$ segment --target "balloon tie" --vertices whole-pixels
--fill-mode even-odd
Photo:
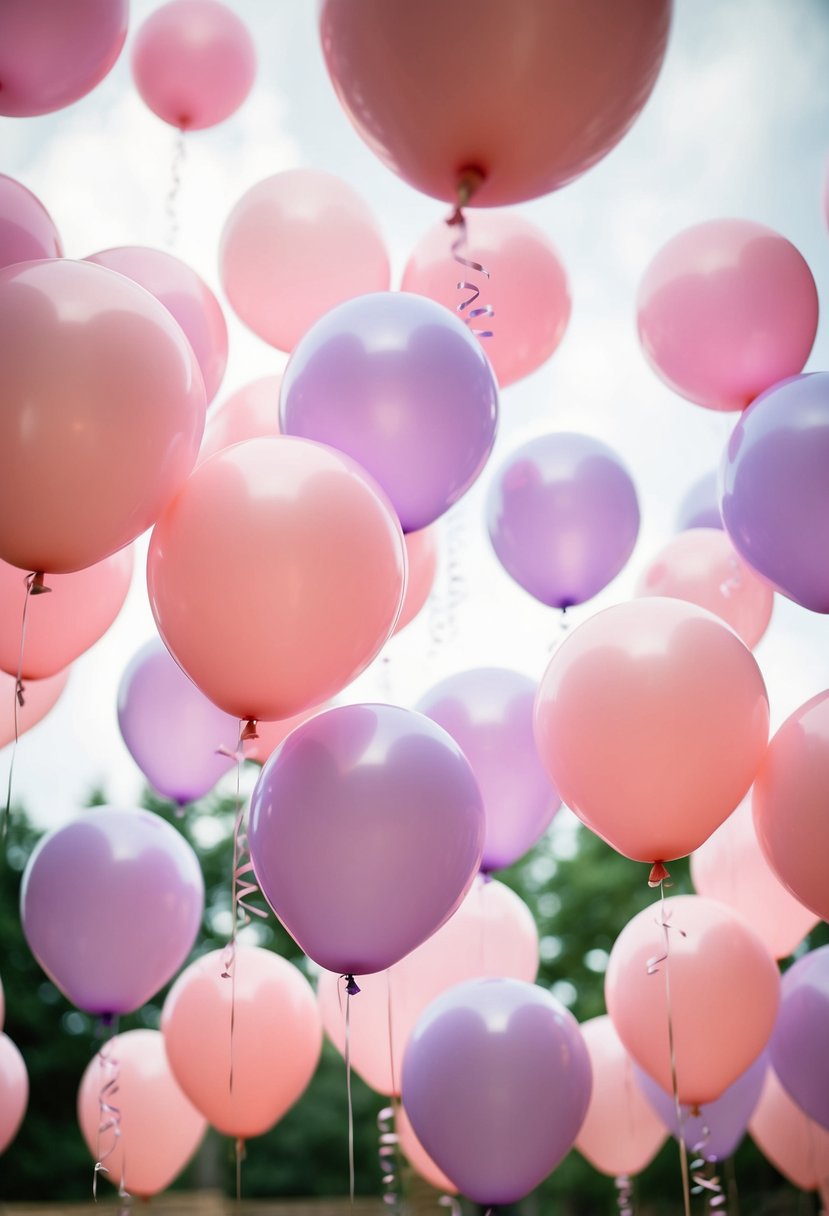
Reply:
[[[633,1216],[634,1209],[633,1202],[633,1186],[631,1177],[627,1174],[622,1174],[615,1177],[615,1184],[617,1195],[617,1207],[619,1216]]]
[[[111,1015],[102,1015],[97,1031],[102,1040],[98,1051],[99,1073],[102,1081],[98,1096],[99,1122],[96,1134],[96,1159],[93,1170],[92,1199],[97,1202],[97,1183],[100,1173],[110,1173],[106,1163],[121,1142],[121,1109],[113,1102],[120,1089],[120,1063],[114,1053],[113,1044],[117,1031],[118,1018]],[[122,1145],[121,1174],[118,1193],[120,1199],[129,1199],[124,1183],[125,1157]],[[107,1135],[111,1135],[111,1143],[104,1152],[102,1142]]]
[[[171,251],[176,247],[180,230],[179,208],[178,207],[182,184],[182,172],[186,154],[186,147],[182,129],[176,131],[171,161],[170,176],[170,182],[165,202],[165,212],[167,223],[166,245]]]
[[[6,839],[11,812],[14,765],[20,736],[19,711],[25,704],[25,688],[23,678],[24,653],[29,601],[31,596],[52,592],[51,588],[44,584],[44,572],[32,572],[26,575],[24,600],[21,623],[19,657],[14,689],[13,713],[14,736],[9,765],[7,795],[2,824],[2,840]]]
[[[691,1148],[694,1157],[690,1165],[693,1185],[691,1191],[692,1195],[706,1194],[708,1212],[724,1216],[727,1210],[726,1197],[716,1170],[716,1158],[708,1153],[710,1138],[710,1129],[703,1124],[700,1140]]]
[[[353,1216],[355,1196],[354,1122],[352,1093],[350,1008],[352,996],[360,991],[355,982],[353,975],[347,974],[339,977],[345,981],[346,1002],[345,1009],[345,1045],[344,1056],[346,1075],[347,1116],[348,1124],[349,1199],[349,1211]]]
[[[477,168],[469,168],[462,173],[457,186],[457,203],[454,211],[446,221],[447,226],[457,228],[458,234],[451,244],[451,252],[455,261],[463,267],[481,274],[489,281],[491,274],[482,264],[462,255],[467,251],[468,235],[464,209],[484,181],[484,175]],[[493,331],[474,328],[471,323],[481,317],[495,318],[494,306],[487,304],[473,307],[481,296],[480,288],[473,282],[461,278],[456,284],[457,290],[473,293],[457,304],[456,310],[462,317],[474,335],[479,338],[493,338]]]
[[[659,860],[654,862],[650,871],[648,879],[648,886],[652,888],[661,887],[670,876],[669,872],[662,861]],[[667,883],[668,888],[673,884]]]
[[[383,1191],[382,1196],[383,1202],[387,1209],[396,1213],[400,1207],[398,1188],[398,1150],[399,1138],[396,1131],[394,1097],[392,1103],[382,1109],[377,1116],[377,1124],[379,1135],[378,1153]]]

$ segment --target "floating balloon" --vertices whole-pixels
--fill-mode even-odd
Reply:
[[[781,1084],[773,1068],[768,1068],[762,1093],[749,1124],[750,1134],[765,1157],[794,1185],[805,1190],[824,1188],[829,1177],[829,1132],[809,1118],[789,1096]]]
[[[502,668],[490,667],[470,670],[444,679],[422,696],[415,707],[449,732],[470,762],[483,795],[486,830],[481,868],[484,872],[508,867],[525,854],[543,835],[560,805],[560,799],[540,760],[533,735],[533,709],[537,684],[519,673]]]
[[[4,1034],[0,1034],[0,1155],[6,1150],[14,1139],[21,1125],[28,1105],[29,1089],[28,1075],[24,1060],[19,1050],[10,1038]]]
[[[279,435],[278,405],[281,376],[273,374],[248,383],[228,397],[212,414],[208,420],[198,458],[199,464],[215,453],[235,444],[249,439]]]
[[[21,262],[46,258],[53,259],[61,257],[63,253],[62,243],[53,221],[40,200],[22,184],[13,178],[0,174],[0,269]]]
[[[256,71],[256,53],[252,39],[244,23],[231,9],[215,0],[173,0],[153,12],[138,29],[132,45],[132,73],[138,91],[145,104],[161,119],[182,131],[209,128],[226,120],[242,105],[252,88]]]
[[[750,786],[767,747],[769,702],[755,657],[726,625],[705,610],[677,600],[654,597],[616,605],[589,618],[569,635],[554,654],[540,684],[536,701],[535,732],[540,755],[562,798],[584,823],[621,853],[637,861],[662,861],[686,855],[699,846],[738,804]]]
[[[365,201],[345,182],[330,173],[309,169],[292,169],[269,177],[250,188],[231,211],[222,233],[219,260],[223,288],[236,314],[254,333],[279,350],[292,351],[308,329],[328,311],[352,297],[389,290],[390,260],[377,221]]]
[[[204,887],[197,857],[182,835],[157,815],[145,810],[97,807],[43,836],[28,860],[21,888],[21,922],[30,950],[47,975],[73,1004],[89,1013],[107,1016],[132,1012],[148,1000],[177,973],[193,945],[200,924],[204,899]]]
[[[769,1053],[773,1068],[787,1092],[808,1116],[823,1127],[829,1129],[829,979],[829,945],[801,956],[782,977],[780,1010],[770,1043]]]
[[[376,293],[348,301],[328,313],[309,330],[294,350],[283,377],[280,410],[283,432],[326,443],[350,455],[375,477],[391,499],[405,532],[420,530],[447,511],[476,480],[494,443],[497,412],[497,383],[486,356],[462,322],[432,301],[406,293]]]
[[[691,485],[681,501],[677,514],[676,531],[698,528],[724,528],[720,511],[717,472],[715,470],[704,475]]]
[[[457,1187],[437,1166],[427,1153],[416,1136],[403,1106],[398,1103],[395,1114],[395,1128],[400,1149],[412,1168],[433,1187],[445,1194],[457,1195]]]
[[[564,609],[592,598],[621,571],[634,549],[640,520],[636,491],[630,476],[614,452],[602,442],[581,434],[561,433],[536,437],[520,447],[503,463],[491,485],[487,500],[488,531],[496,556],[511,577],[543,604]]]
[[[17,736],[21,735],[41,721],[53,707],[64,690],[69,676],[69,670],[64,670],[51,677],[26,683],[23,694],[23,705],[17,704]],[[4,747],[15,740],[15,702],[17,694],[16,678],[0,671],[0,747]]]
[[[395,626],[394,633],[398,633],[417,616],[426,604],[434,583],[438,559],[438,544],[435,528],[427,528],[414,532],[407,533],[404,538],[406,547],[408,575],[405,595],[399,618]]]
[[[320,10],[321,40],[327,67],[340,101],[357,130],[382,161],[414,187],[437,198],[454,202],[462,171],[473,168],[484,178],[474,202],[483,206],[510,204],[546,194],[579,176],[610,151],[633,123],[653,88],[665,51],[671,8],[667,0],[628,0],[610,7],[600,0],[575,5],[559,0],[523,0],[516,8],[491,0],[477,4],[473,22],[464,3],[429,0],[400,9],[381,0],[326,0]],[[471,87],[470,74],[459,69],[458,48],[482,88]],[[498,105],[481,104],[483,94],[498,99]]]
[[[714,410],[740,410],[777,382],[800,372],[809,356],[816,333],[818,314],[817,290],[811,273],[801,254],[787,239],[763,225],[743,219],[722,219],[703,222],[677,235],[659,251],[647,269],[638,290],[638,332],[648,361],[670,388],[691,401]]]
[[[306,954],[329,971],[359,975],[385,970],[427,939],[455,911],[472,882],[480,862],[484,828],[481,796],[469,764],[449,735],[424,716],[395,706],[358,704],[338,707],[316,715],[294,730],[264,766],[250,800],[249,850],[259,885],[270,906]]]
[[[322,445],[293,438],[269,437],[250,440],[219,452],[199,466],[161,517],[151,537],[148,559],[148,591],[159,632],[178,663],[213,702],[236,718],[270,719],[292,716],[335,695],[376,657],[394,627],[404,595],[405,547],[397,520],[379,488],[351,459]]]

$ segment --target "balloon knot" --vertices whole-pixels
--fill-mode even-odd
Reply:
[[[357,984],[353,975],[354,974],[345,974],[340,977],[346,981],[345,988],[346,993],[350,996],[354,996],[360,993],[361,990]]]
[[[257,727],[257,723],[255,719],[249,718],[243,726],[240,737],[242,742],[259,738]]]
[[[669,872],[662,861],[657,861],[653,863],[648,879],[648,885],[652,888],[660,886],[670,876]]]
[[[52,589],[44,583],[45,576],[43,572],[33,572],[30,576],[29,591],[31,595],[50,593]]]

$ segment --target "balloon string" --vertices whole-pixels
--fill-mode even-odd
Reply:
[[[242,1164],[245,1158],[245,1142],[241,1137],[237,1137],[235,1144],[235,1164],[236,1186],[236,1205],[235,1203],[236,1216],[241,1216],[241,1196]]]
[[[176,131],[171,162],[170,183],[165,202],[165,210],[167,225],[166,245],[171,250],[176,247],[180,230],[179,211],[178,207],[182,183],[182,172],[186,154],[186,147],[183,133],[180,129]]]
[[[51,588],[45,585],[43,572],[32,572],[26,575],[24,600],[21,623],[19,657],[13,697],[13,722],[14,734],[8,774],[7,795],[2,824],[2,840],[6,839],[11,812],[14,766],[19,740],[19,709],[25,705],[25,691],[23,676],[24,653],[29,601],[31,596],[50,592]]]
[[[463,256],[467,249],[468,237],[466,220],[463,209],[469,202],[484,180],[479,170],[469,169],[463,173],[458,184],[457,203],[455,210],[446,221],[448,226],[456,228],[458,234],[451,244],[451,250],[454,260],[463,267],[483,275],[488,281],[491,277],[490,272],[480,263]],[[456,284],[457,290],[472,293],[457,304],[456,310],[469,327],[471,332],[478,338],[490,338],[494,336],[492,331],[472,327],[471,323],[481,317],[495,318],[494,308],[490,303],[473,307],[480,297],[481,292],[477,284],[461,278]]]
[[[346,1073],[346,1085],[348,1124],[349,1197],[349,1209],[352,1216],[354,1211],[355,1191],[354,1127],[351,1068],[351,1056],[350,1007],[353,990],[356,986],[353,976],[342,977],[346,980],[345,1033],[345,1049],[344,1053]]]
[[[701,1134],[701,1139],[691,1148],[694,1156],[690,1166],[693,1184],[691,1195],[705,1194],[707,1198],[707,1211],[724,1216],[727,1210],[726,1197],[716,1170],[716,1158],[707,1153],[710,1140],[710,1129],[704,1125]]]
[[[103,1040],[98,1051],[99,1071],[101,1078],[101,1085],[98,1096],[99,1122],[96,1134],[96,1146],[92,1188],[93,1200],[97,1202],[97,1184],[100,1173],[110,1173],[106,1163],[121,1142],[121,1109],[113,1102],[120,1089],[120,1063],[114,1053],[113,1044],[117,1031],[117,1017],[101,1017],[98,1033],[101,1037],[108,1031],[108,1037]],[[122,1144],[121,1171],[118,1193],[120,1199],[130,1198],[124,1183],[125,1171],[125,1154]],[[106,1151],[102,1151],[102,1143],[107,1134],[111,1134],[111,1143]]]
[[[393,1096],[391,1104],[385,1107],[378,1113],[377,1122],[379,1137],[378,1153],[383,1191],[382,1196],[383,1202],[387,1209],[395,1213],[399,1211],[398,1174],[398,1146],[399,1138],[395,1129],[396,1114]]]
[[[615,1178],[615,1185],[617,1193],[617,1205],[619,1216],[633,1216],[634,1207],[633,1204],[633,1187],[631,1177],[625,1173]]]

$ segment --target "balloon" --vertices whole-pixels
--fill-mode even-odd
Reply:
[[[166,1057],[163,1035],[158,1031],[141,1029],[115,1036],[107,1046],[106,1054],[113,1064],[104,1067],[99,1056],[94,1057],[85,1069],[78,1092],[77,1111],[80,1127],[90,1153],[97,1162],[106,1151],[105,1169],[109,1180],[117,1187],[121,1181],[128,1193],[146,1199],[165,1189],[180,1174],[194,1154],[206,1132],[206,1122],[179,1088]],[[112,1079],[117,1076],[117,1104],[120,1114],[120,1136],[114,1137],[112,1131],[98,1131],[109,1118],[100,1109],[102,1087]]]
[[[683,531],[664,546],[639,578],[636,594],[640,596],[669,596],[708,609],[731,626],[749,648],[756,646],[768,627],[773,609],[773,589],[740,559],[727,535],[720,529],[696,528]]]
[[[450,733],[469,761],[483,794],[486,830],[481,868],[486,872],[504,868],[518,860],[543,836],[560,804],[560,797],[544,771],[533,737],[533,712],[536,684],[526,676],[503,668],[487,667],[467,671],[444,679],[422,696],[415,707]]]
[[[128,277],[150,292],[165,306],[182,328],[193,350],[203,377],[207,404],[213,400],[224,376],[228,354],[228,336],[226,322],[218,301],[206,283],[184,262],[165,251],[139,246],[126,246],[102,251],[88,256],[85,260],[108,268]]]
[[[0,269],[20,262],[45,258],[52,259],[61,257],[63,253],[61,240],[53,221],[40,200],[21,183],[10,177],[0,174]]]
[[[283,351],[292,351],[308,329],[330,309],[356,296],[388,290],[390,281],[389,257],[375,217],[363,199],[348,184],[329,172],[303,168],[284,171],[261,181],[244,193],[226,220],[220,241],[219,266],[224,291],[237,316],[264,341]]]
[[[227,398],[208,420],[198,458],[199,464],[215,453],[235,444],[250,439],[279,434],[278,406],[281,376],[273,375],[260,378],[245,385]]]
[[[252,39],[244,23],[231,9],[215,0],[172,0],[151,14],[138,29],[132,45],[132,73],[138,91],[145,104],[160,118],[183,131],[209,128],[226,120],[242,105],[251,90],[256,72],[256,53]]]
[[[195,1107],[224,1135],[244,1139],[265,1133],[295,1104],[310,1083],[320,1056],[322,1032],[313,991],[299,969],[273,952],[256,947],[237,946],[232,963],[233,981],[225,974],[224,950],[213,951],[193,962],[178,978],[165,999],[161,1024],[167,1055],[176,1080]]]
[[[384,1094],[399,1094],[404,1052],[415,1024],[430,1002],[456,983],[484,975],[509,977],[531,983],[536,978],[539,958],[538,932],[529,908],[511,889],[498,882],[477,880],[453,915],[434,934],[384,973],[368,975],[360,978],[360,996],[351,1016],[349,1053],[352,1066],[369,1086]],[[320,972],[317,997],[326,1034],[341,1053],[345,1054],[346,1039],[340,977],[331,971]]]
[[[171,314],[141,287],[102,267],[62,259],[24,263],[0,271],[0,465],[0,558],[25,570],[67,573],[90,566],[129,543],[150,526],[193,466],[204,426],[205,404],[203,383],[190,346]]]
[[[686,855],[698,847],[733,810],[748,790],[767,747],[769,707],[763,679],[754,657],[732,631],[706,610],[676,600],[653,597],[613,606],[586,620],[566,638],[553,656],[538,688],[534,732],[541,757],[563,800],[589,828],[624,855],[638,861],[663,861]]]
[[[90,1013],[108,1016],[133,1012],[165,985],[180,968],[196,939],[204,904],[204,885],[196,855],[182,835],[157,815],[145,810],[97,807],[80,814],[77,819],[44,835],[26,865],[21,890],[21,922],[31,952],[52,981],[74,1005]]]
[[[28,1073],[22,1055],[11,1039],[6,1034],[0,1034],[0,1155],[6,1150],[14,1139],[22,1123],[28,1105],[29,1089]]]
[[[483,809],[477,784],[465,757],[445,732],[420,714],[394,706],[361,704],[335,707],[317,715],[296,728],[266,763],[252,793],[248,834],[251,858],[261,891],[283,924],[308,956],[330,971],[359,975],[385,970],[424,941],[455,911],[472,882],[480,862],[483,839]]]
[[[796,900],[780,882],[765,859],[754,830],[750,797],[746,799],[691,856],[690,866],[692,882],[697,893],[725,904],[742,917],[762,939],[774,958],[787,958],[817,923],[818,917]]]
[[[490,486],[487,501],[487,527],[496,556],[511,577],[543,604],[564,609],[592,598],[622,570],[633,550],[638,532],[640,515],[634,483],[614,452],[601,441],[576,433],[559,433],[536,437],[515,450],[502,465]]]
[[[51,677],[26,683],[24,690],[24,704],[17,707],[17,735],[21,735],[41,721],[53,707],[65,688],[70,672],[65,670]],[[0,671],[0,747],[5,747],[15,739],[15,718],[16,678]]]
[[[649,363],[670,388],[686,398],[709,409],[725,411],[740,410],[775,383],[802,370],[814,342],[818,316],[817,290],[811,273],[801,254],[788,240],[766,226],[744,219],[717,219],[698,224],[675,236],[658,252],[646,270],[639,288],[637,307],[640,340]]]
[[[717,472],[715,470],[704,475],[692,484],[684,496],[677,513],[676,531],[695,528],[723,528],[722,518],[720,513]]]
[[[239,721],[211,703],[175,662],[160,639],[154,638],[137,651],[125,669],[118,689],[118,724],[127,748],[149,783],[162,795],[183,805],[206,795],[235,764],[240,732]]]
[[[672,1024],[678,1101],[692,1107],[714,1102],[757,1059],[769,1039],[778,1010],[780,986],[778,970],[762,942],[744,922],[722,904],[693,895],[665,898],[661,908],[646,908],[627,924],[613,946],[605,978],[606,1007],[618,1034],[631,1056],[664,1090],[674,1093],[668,1023]]]
[[[484,326],[493,334],[482,343],[502,388],[537,370],[556,351],[570,318],[571,302],[566,273],[552,244],[538,226],[510,213],[476,213],[467,216],[467,241],[457,251],[463,258],[481,265],[488,273],[485,285],[477,278],[473,287],[457,288],[471,276],[454,260],[452,248],[459,238],[456,230],[444,223],[434,226],[417,245],[404,269],[402,289],[430,297],[456,312],[470,297],[470,291],[480,288],[481,296],[468,304],[462,315],[475,328],[482,324],[469,316],[468,310],[491,305],[494,319]]]
[[[407,1115],[402,1105],[397,1105],[395,1115],[395,1128],[398,1138],[399,1148],[413,1169],[432,1186],[443,1193],[454,1195],[458,1193],[454,1183],[435,1164],[426,1152],[415,1134]]]
[[[792,1101],[781,1084],[773,1068],[769,1068],[766,1074],[764,1088],[749,1124],[751,1136],[765,1157],[793,1184],[805,1190],[812,1190],[824,1185],[829,1177],[829,1132],[813,1121]]]
[[[412,186],[439,199],[455,201],[459,176],[472,167],[484,178],[474,204],[485,206],[509,204],[541,196],[571,181],[606,155],[632,125],[652,90],[664,56],[671,10],[668,0],[628,0],[609,6],[601,0],[574,5],[563,0],[525,0],[509,7],[497,0],[476,3],[474,21],[465,3],[428,0],[402,8],[380,0],[325,0],[320,11],[322,51],[338,98],[358,132],[385,164]]]
[[[283,431],[329,444],[353,457],[374,476],[389,496],[405,532],[420,530],[449,509],[476,480],[494,443],[497,412],[497,384],[485,354],[463,323],[434,302],[408,293],[376,293],[345,302],[322,317],[298,343],[287,365],[281,389],[280,414]]]
[[[766,861],[791,895],[820,918],[829,921],[829,889],[827,885],[825,861],[829,847],[829,818],[826,806],[826,792],[829,779],[829,690],[810,699],[784,722],[772,739],[752,790],[752,807],[755,831]]]
[[[782,977],[780,1010],[770,1043],[770,1057],[773,1068],[787,1092],[808,1116],[823,1127],[829,1129],[829,1056],[826,1049],[829,1044],[829,945],[801,956]]]
[[[545,990],[514,979],[486,977],[454,986],[430,1005],[417,1022],[403,1064],[403,1102],[414,1130],[426,1151],[469,1199],[484,1206],[512,1203],[523,1197],[550,1173],[571,1148],[586,1113],[591,1093],[591,1064],[575,1018]]]
[[[724,453],[721,476],[723,490],[721,508],[725,528],[743,559],[776,589],[811,611],[829,614],[829,572],[820,558],[829,543],[829,482],[825,475],[829,457],[829,372],[820,372],[783,382],[759,397],[739,419]]]
[[[633,1065],[608,1016],[604,1015],[589,1020],[581,1025],[581,1031],[590,1057],[593,1079],[592,1093],[586,1115],[574,1145],[598,1171],[613,1177],[638,1174],[651,1162],[666,1138],[665,1128],[637,1086]]]
[[[0,668],[15,677],[20,669],[23,679],[40,680],[60,672],[104,635],[121,610],[129,589],[133,571],[133,552],[131,547],[120,550],[92,566],[69,574],[50,575],[47,581],[51,594],[31,595],[27,604],[26,574],[19,568],[0,561]],[[25,638],[21,647],[22,621],[24,604],[26,608]]]
[[[158,629],[177,662],[214,703],[236,718],[270,719],[292,716],[335,695],[370,663],[390,635],[401,606],[405,576],[405,548],[397,520],[376,484],[350,458],[321,445],[287,437],[262,437],[225,449],[201,464],[171,503],[152,532],[148,557],[148,591]]]
[[[438,543],[434,528],[427,528],[414,532],[407,533],[404,538],[407,554],[408,577],[405,595],[400,614],[394,629],[395,634],[399,632],[417,616],[425,605],[431,592],[436,574],[438,558]]]
[[[0,10],[0,114],[15,117],[33,116],[62,109],[90,92],[108,73],[118,58],[126,37],[128,21],[128,0],[60,0],[3,0]]]

